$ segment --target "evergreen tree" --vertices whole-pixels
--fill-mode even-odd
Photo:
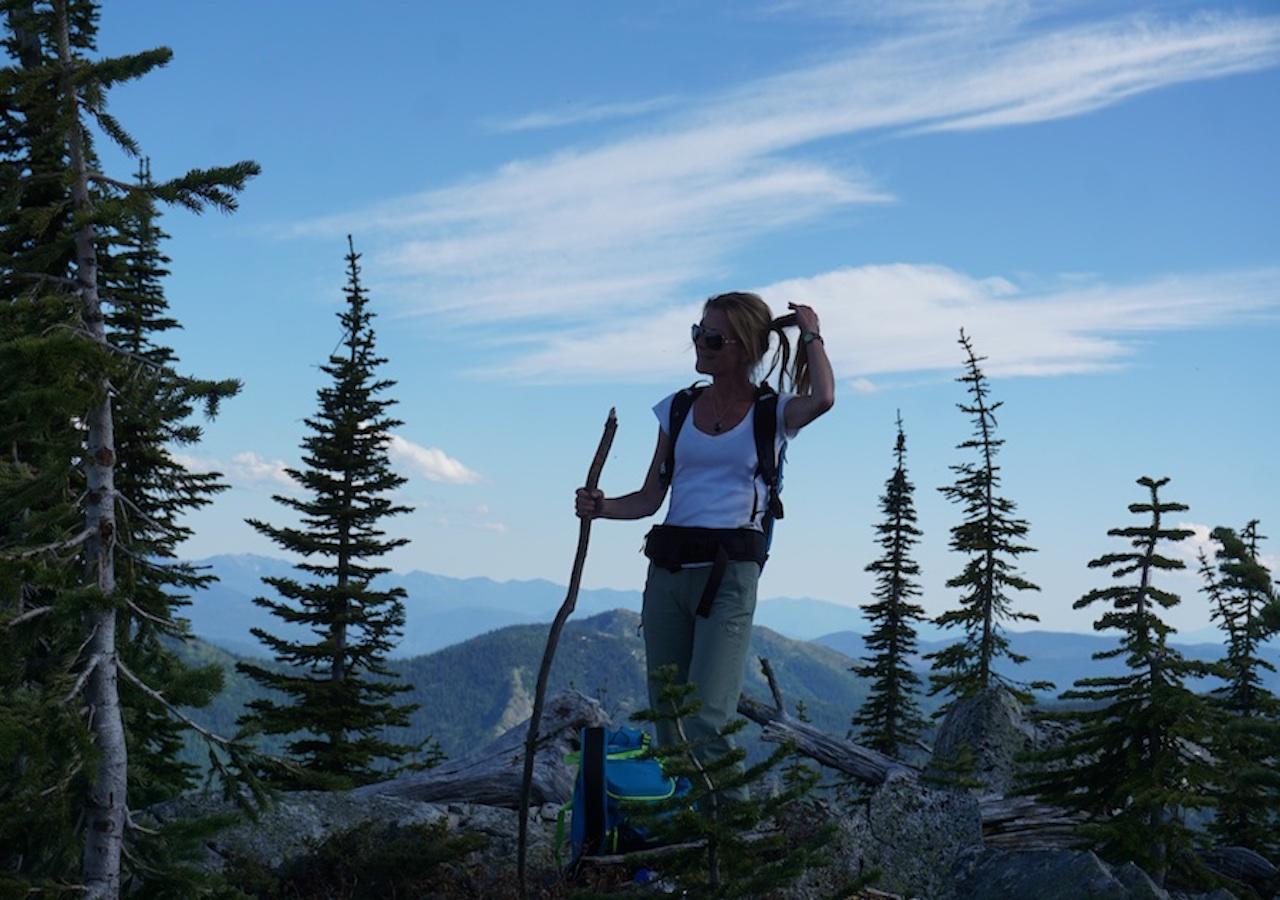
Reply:
[[[173,458],[174,449],[199,442],[202,429],[191,421],[197,402],[212,416],[219,402],[239,390],[238,381],[210,382],[169,376],[177,362],[174,352],[160,341],[165,332],[181,327],[169,315],[162,283],[168,261],[159,246],[165,236],[156,223],[158,211],[148,199],[125,219],[110,264],[103,273],[109,304],[106,320],[108,341],[128,356],[120,359],[115,424],[117,462],[116,485],[122,499],[118,531],[122,556],[117,576],[121,592],[130,598],[120,617],[118,643],[125,665],[148,683],[164,687],[165,698],[180,707],[204,707],[221,688],[222,672],[218,666],[191,667],[182,663],[164,639],[186,639],[187,630],[174,616],[189,603],[189,595],[214,579],[176,558],[176,547],[192,533],[180,520],[185,513],[205,505],[227,487],[218,474],[191,472]],[[199,770],[178,760],[186,727],[140,689],[127,680],[122,686],[129,760],[130,795],[139,807],[165,800],[193,786]],[[154,187],[148,161],[141,162],[137,180],[144,191]]]
[[[1209,831],[1223,844],[1246,847],[1270,857],[1280,853],[1280,702],[1264,685],[1263,674],[1276,668],[1259,653],[1266,636],[1260,612],[1274,599],[1269,572],[1258,559],[1258,520],[1251,520],[1239,536],[1231,528],[1214,528],[1212,538],[1218,543],[1216,572],[1201,550],[1200,561],[1213,616],[1227,634],[1227,653],[1222,665],[1226,686],[1213,692],[1225,719],[1211,746],[1218,763],[1217,811]]]
[[[921,594],[917,581],[919,566],[911,557],[911,549],[921,537],[913,501],[914,485],[908,480],[905,462],[906,442],[899,414],[895,450],[895,467],[879,503],[884,519],[876,528],[883,555],[865,568],[876,575],[875,602],[862,606],[872,627],[864,645],[875,654],[864,658],[867,665],[852,667],[857,676],[871,679],[870,693],[852,724],[861,727],[862,741],[882,753],[897,757],[902,747],[912,742],[925,727],[916,698],[921,683],[908,661],[917,649],[915,623],[926,618],[923,608],[911,600]]]
[[[2,0],[10,60],[0,79],[0,175],[4,188],[0,331],[0,436],[7,452],[0,476],[0,627],[7,652],[0,712],[0,805],[18,816],[3,815],[5,877],[30,888],[73,884],[86,897],[115,896],[122,886],[121,857],[128,813],[127,711],[119,684],[125,679],[180,719],[185,715],[162,697],[171,684],[149,685],[126,664],[120,649],[126,630],[116,627],[134,602],[117,577],[117,558],[127,556],[122,509],[130,503],[118,486],[117,410],[127,355],[106,337],[108,252],[134,212],[150,201],[175,202],[197,211],[208,205],[233,210],[235,194],[257,169],[252,163],[188,174],[147,188],[131,185],[102,173],[85,123],[92,122],[127,154],[136,155],[138,147],[105,107],[108,90],[168,62],[166,48],[110,59],[88,60],[95,47],[97,5],[89,0]]]
[[[1093,654],[1095,660],[1123,656],[1129,672],[1113,677],[1084,678],[1059,696],[1064,700],[1085,701],[1088,707],[1051,713],[1045,717],[1075,724],[1063,745],[1038,755],[1042,767],[1029,777],[1030,789],[1044,800],[1084,812],[1090,819],[1081,831],[1098,843],[1101,854],[1115,862],[1136,861],[1161,885],[1171,871],[1193,880],[1201,871],[1194,855],[1195,833],[1182,817],[1182,810],[1208,806],[1209,765],[1202,750],[1213,730],[1208,704],[1184,684],[1187,677],[1208,674],[1206,665],[1187,661],[1166,640],[1174,630],[1161,619],[1158,611],[1178,605],[1180,597],[1153,584],[1158,572],[1185,568],[1183,561],[1160,554],[1162,543],[1182,541],[1191,531],[1167,528],[1164,517],[1189,507],[1161,500],[1158,492],[1169,480],[1143,477],[1136,482],[1148,490],[1150,501],[1130,504],[1131,513],[1149,517],[1148,524],[1110,529],[1107,534],[1128,540],[1134,550],[1107,554],[1089,562],[1090,568],[1111,567],[1113,579],[1133,577],[1134,582],[1089,591],[1072,605],[1079,610],[1100,602],[1112,606],[1095,621],[1094,630],[1118,629],[1122,634],[1118,648]]]
[[[1028,522],[1014,517],[1015,503],[999,495],[1000,469],[994,460],[1004,440],[995,437],[996,413],[1003,403],[990,401],[988,381],[978,364],[987,358],[976,356],[969,338],[961,329],[959,341],[965,351],[967,372],[956,380],[966,384],[972,402],[956,405],[973,419],[973,437],[958,445],[958,449],[976,451],[978,460],[949,466],[958,476],[956,483],[939,489],[949,500],[962,506],[965,519],[951,529],[950,548],[969,557],[962,572],[946,582],[948,587],[963,588],[959,608],[946,611],[935,622],[945,628],[962,627],[965,636],[958,642],[925,657],[933,660],[930,695],[946,691],[952,696],[936,714],[946,712],[955,698],[973,695],[999,682],[1027,703],[1032,696],[1016,682],[992,669],[997,658],[1005,657],[1018,664],[1027,658],[1011,651],[1001,621],[1039,621],[1036,615],[1014,609],[1008,592],[1040,589],[1014,571],[1014,560],[1035,549],[1022,543],[1028,531]],[[1035,682],[1033,688],[1051,686]]]
[[[833,822],[823,824],[810,795],[820,779],[785,743],[759,764],[741,767],[746,752],[740,747],[713,759],[704,759],[706,741],[689,739],[683,722],[701,706],[691,684],[677,682],[674,664],[659,671],[659,709],[645,709],[631,716],[641,722],[671,721],[680,740],[673,745],[651,748],[668,777],[688,779],[691,790],[666,800],[625,805],[623,813],[645,829],[663,849],[653,859],[654,866],[685,896],[716,898],[772,896],[794,882],[807,871],[831,863],[824,851],[835,831]],[[778,790],[769,791],[764,779],[788,759]],[[867,878],[840,886],[831,896],[849,896],[873,879]],[[728,722],[720,731],[721,736],[735,733],[747,724],[745,719]],[[648,862],[647,851],[634,851],[636,863]],[[734,791],[746,792],[746,799],[732,799]]]
[[[309,560],[297,567],[313,579],[305,583],[289,578],[263,578],[284,600],[254,599],[284,622],[306,624],[319,638],[312,642],[286,640],[256,628],[252,631],[288,669],[278,670],[243,662],[237,667],[263,685],[285,694],[287,701],[255,700],[241,722],[247,733],[300,734],[286,746],[303,770],[274,775],[286,787],[347,787],[387,777],[374,765],[377,760],[400,762],[417,750],[427,749],[427,765],[437,756],[429,739],[417,747],[394,743],[379,736],[387,728],[407,726],[416,704],[394,706],[391,699],[411,686],[394,683],[384,660],[404,624],[403,589],[375,590],[372,579],[391,570],[367,562],[409,542],[405,538],[386,539],[381,520],[410,511],[386,496],[407,481],[391,470],[387,451],[393,427],[403,424],[386,413],[396,401],[380,396],[395,383],[380,377],[377,370],[386,360],[376,355],[371,311],[359,278],[359,256],[350,246],[345,309],[338,315],[343,327],[343,352],[321,367],[333,383],[318,390],[319,414],[305,421],[311,432],[303,441],[305,468],[285,470],[308,493],[307,500],[277,495],[275,501],[302,515],[302,527],[274,526],[255,519],[248,523],[282,548]]]

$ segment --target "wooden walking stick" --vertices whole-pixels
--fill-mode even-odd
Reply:
[[[528,898],[526,873],[528,808],[538,731],[549,674],[560,632],[575,607],[589,541],[591,518],[582,518],[580,524],[577,549],[566,597],[552,624],[538,675],[526,742],[523,773],[518,809],[518,878],[522,897]],[[587,490],[595,490],[613,441],[617,426],[616,409],[611,407],[597,451],[590,466],[585,486]]]

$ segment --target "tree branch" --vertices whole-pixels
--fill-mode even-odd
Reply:
[[[82,287],[76,279],[42,273],[27,273],[17,272],[15,273],[10,273],[8,277],[26,280],[31,280],[42,283],[50,283],[57,284],[64,287],[70,287],[78,290]]]
[[[47,552],[53,552],[75,548],[90,538],[95,533],[90,529],[85,529],[73,538],[16,552],[0,553],[0,560],[14,560],[27,558],[40,555]]]
[[[126,827],[130,828],[144,834],[151,835],[158,835],[160,832],[156,830],[147,828],[138,824],[133,818],[130,811],[126,806],[125,813],[125,817]]]
[[[145,190],[141,185],[122,181],[110,177],[100,172],[90,170],[85,173],[87,178],[92,181],[114,187],[130,193],[133,193]]]
[[[139,616],[154,623],[175,636],[179,636],[183,634],[183,628],[175,621],[159,617],[145,611],[135,604],[132,599],[126,600],[128,606]]]
[[[231,747],[233,742],[214,733],[204,728],[195,722],[166,699],[157,691],[138,678],[122,661],[118,661],[117,666],[122,675],[147,695],[166,708],[169,712],[207,740],[224,747]]]
[[[64,705],[71,702],[80,691],[93,672],[101,662],[103,657],[99,654],[95,654],[89,660],[84,669],[79,676],[72,688],[63,699]]]
[[[781,718],[789,718],[777,681],[768,658],[763,656],[758,658],[763,672],[766,678],[774,700],[776,710]]]
[[[30,620],[52,612],[53,606],[42,606],[27,611],[18,616],[6,623],[6,627],[13,627]]]

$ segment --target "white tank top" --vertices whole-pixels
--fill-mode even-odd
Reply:
[[[670,500],[664,524],[708,528],[753,528],[760,531],[768,494],[764,479],[756,475],[757,461],[754,433],[755,405],[735,427],[718,435],[705,434],[696,427],[691,409],[676,439],[674,475],[670,488]],[[775,450],[779,451],[798,432],[786,430],[784,412],[794,393],[781,393],[778,400]],[[663,432],[668,434],[672,393],[652,408]]]

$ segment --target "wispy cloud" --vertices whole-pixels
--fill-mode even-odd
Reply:
[[[873,132],[903,137],[919,132],[1003,127],[1078,115],[1172,84],[1275,66],[1280,59],[1280,17],[1207,15],[1182,17],[1128,16],[1080,25],[1019,17],[1020,4],[970,2],[971,15],[1000,16],[1001,26],[987,32],[936,26],[922,32],[902,32],[803,68],[751,82],[721,94],[691,100],[626,138],[591,147],[568,147],[547,157],[512,162],[489,174],[371,208],[297,224],[293,235],[339,235],[358,228],[375,247],[372,255],[388,279],[383,292],[409,312],[438,314],[460,322],[507,320],[585,322],[630,309],[672,309],[697,281],[720,273],[731,256],[766,235],[853,205],[890,202],[894,196],[848,158],[818,162],[802,156],[814,142]],[[918,0],[915,5],[942,10],[944,4]]]
[[[481,476],[458,460],[451,457],[442,450],[417,444],[399,435],[393,434],[388,448],[391,458],[415,473],[431,481],[458,484],[472,484],[481,481]]]
[[[171,454],[174,460],[193,472],[221,472],[233,486],[241,487],[262,484],[271,484],[296,488],[296,484],[285,471],[287,465],[284,461],[267,459],[252,451],[244,451],[234,455],[229,463],[213,458],[196,456],[180,453]]]
[[[669,109],[677,103],[677,97],[665,96],[638,101],[592,104],[568,104],[561,110],[535,112],[508,119],[492,119],[484,122],[489,129],[498,132],[515,132],[545,129],[634,117]]]
[[[1280,314],[1280,269],[1272,268],[1192,276],[1173,275],[1133,284],[1082,284],[1072,278],[1062,288],[1026,292],[1008,277],[976,277],[937,265],[899,264],[848,268],[812,277],[789,280],[757,288],[779,311],[787,300],[810,305],[819,313],[829,355],[838,378],[851,379],[855,391],[875,390],[872,375],[954,369],[957,361],[956,335],[962,327],[975,337],[979,352],[990,357],[985,369],[992,375],[1049,375],[1105,371],[1125,365],[1133,351],[1133,337],[1144,333],[1191,328]],[[622,381],[646,382],[664,380],[690,369],[692,359],[687,326],[700,314],[697,303],[665,312],[616,320],[606,334],[585,328],[545,335],[539,348],[512,356],[501,365],[471,373],[480,376],[559,382],[588,375]]]

